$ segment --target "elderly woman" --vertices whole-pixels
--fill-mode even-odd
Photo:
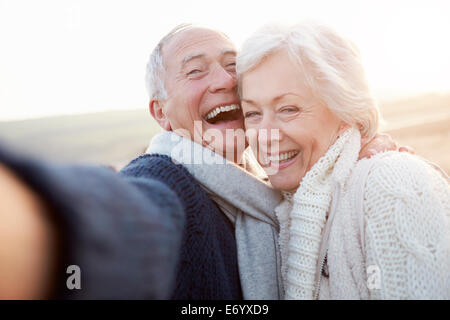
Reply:
[[[357,162],[362,137],[371,137],[376,133],[380,114],[368,87],[358,51],[353,44],[328,27],[308,23],[290,27],[272,26],[263,28],[246,41],[237,59],[237,68],[242,105],[247,130],[256,132],[250,140],[251,147],[257,149],[258,161],[268,171],[271,185],[284,191],[285,199],[276,209],[280,224],[280,241],[285,299],[359,299],[450,298],[450,190],[447,176],[416,156],[393,151],[380,154]]]

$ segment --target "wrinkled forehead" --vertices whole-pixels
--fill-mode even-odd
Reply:
[[[166,66],[175,64],[180,65],[189,57],[197,55],[202,55],[206,57],[211,57],[225,53],[236,53],[236,48],[230,39],[223,33],[211,29],[195,27],[180,32],[174,35],[164,47],[162,51],[164,61]]]

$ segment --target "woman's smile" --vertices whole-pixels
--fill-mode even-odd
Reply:
[[[299,157],[301,153],[299,150],[293,150],[286,152],[280,153],[274,156],[269,156],[267,157],[268,161],[268,166],[273,170],[282,170],[289,167],[290,166],[296,162]]]

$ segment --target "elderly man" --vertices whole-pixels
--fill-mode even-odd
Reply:
[[[280,256],[277,242],[278,226],[272,209],[280,202],[280,194],[264,182],[244,150],[243,119],[240,109],[235,69],[235,46],[225,35],[215,30],[186,25],[175,29],[162,39],[150,57],[147,73],[147,80],[150,96],[150,112],[165,131],[153,139],[145,155],[133,160],[118,175],[102,168],[60,166],[18,157],[0,149],[0,187],[4,192],[0,194],[0,261],[0,298],[159,298],[192,299],[280,299],[283,294],[280,275]],[[395,148],[389,137],[379,136],[363,150]],[[81,289],[69,285],[68,265],[76,265],[81,271]]]

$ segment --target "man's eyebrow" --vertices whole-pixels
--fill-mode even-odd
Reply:
[[[204,54],[198,53],[194,54],[192,54],[185,57],[184,58],[182,62],[182,64],[183,66],[189,62],[190,61],[196,59],[205,57],[204,56]]]
[[[182,66],[195,59],[197,59],[205,57],[205,55],[201,53],[194,53],[196,54],[192,54],[185,57],[184,58],[182,62]],[[237,54],[236,50],[232,49],[224,49],[223,51],[222,49],[221,55],[226,55],[228,54],[237,55]]]
[[[232,49],[224,49],[221,54],[224,55],[228,54],[237,55],[237,54],[236,50]]]

